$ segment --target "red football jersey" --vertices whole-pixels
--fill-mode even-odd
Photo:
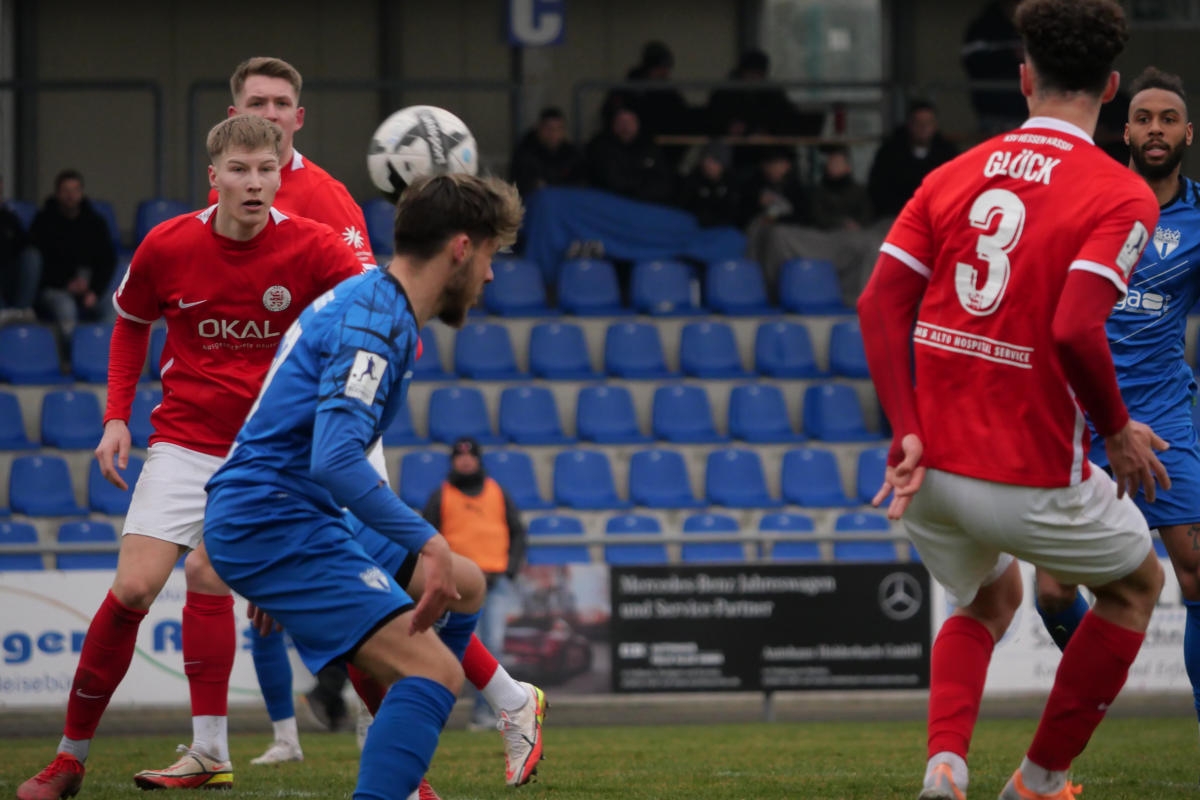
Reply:
[[[375,259],[369,242],[363,211],[344,185],[319,166],[303,157],[298,151],[294,150],[291,162],[282,166],[280,171],[281,185],[272,204],[287,214],[306,217],[329,225],[354,252],[362,264],[375,264]],[[209,195],[209,205],[217,204],[217,191],[211,188]]]
[[[211,455],[225,456],[257,395],[282,334],[313,300],[342,281],[363,271],[363,266],[326,225],[300,217],[292,219],[273,207],[268,225],[254,238],[243,243],[216,234],[212,228],[213,208],[177,217],[154,228],[137,248],[128,271],[113,300],[119,314],[131,320],[147,324],[164,317],[168,330],[161,365],[163,401],[152,413],[154,433],[149,442],[164,441]]]
[[[1057,355],[1050,327],[1069,270],[1085,270],[1112,281],[1122,292],[1157,222],[1158,204],[1144,180],[1096,147],[1083,130],[1062,120],[1031,118],[1022,128],[986,141],[929,174],[894,224],[881,250],[929,279],[913,335],[917,411],[925,437],[924,462],[927,466],[980,479],[1041,488],[1073,485],[1087,477],[1088,431]]]

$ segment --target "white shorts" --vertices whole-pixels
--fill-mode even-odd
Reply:
[[[1129,575],[1144,561],[1152,546],[1149,529],[1141,512],[1128,496],[1118,500],[1114,481],[1101,469],[1092,464],[1090,479],[1074,486],[1053,489],[1026,487],[979,480],[931,468],[903,518],[906,531],[931,575],[944,586],[956,606],[970,605],[979,589],[998,579],[1014,556],[1040,567],[1063,583],[1097,587]]]
[[[206,499],[205,485],[223,462],[224,458],[189,450],[172,444],[159,442],[151,446],[141,474],[135,486],[122,534],[139,534],[195,549],[202,540]]]

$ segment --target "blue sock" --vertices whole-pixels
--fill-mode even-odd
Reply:
[[[1184,604],[1186,608],[1186,619],[1184,641],[1184,660],[1187,673],[1193,689],[1194,704],[1198,717],[1200,717],[1200,602],[1184,600]]]
[[[1042,608],[1035,595],[1035,607],[1054,643],[1059,647],[1060,651],[1064,650],[1073,634],[1090,608],[1082,593],[1077,591],[1074,603],[1064,611],[1054,615],[1048,615]]]
[[[284,634],[275,631],[263,637],[256,629],[251,633],[253,661],[259,684],[270,719],[274,722],[290,718],[295,716],[292,691],[293,677]]]
[[[455,703],[455,696],[441,684],[423,677],[410,677],[399,680],[390,687],[371,726],[362,752],[357,785],[353,795],[354,800],[402,800],[415,791],[421,779],[426,773],[437,745],[440,733]]]
[[[471,636],[474,632],[480,615],[479,610],[470,614],[448,611],[434,626],[443,642],[454,654],[457,660],[461,661],[468,645]]]

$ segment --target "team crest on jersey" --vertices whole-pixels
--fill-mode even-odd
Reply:
[[[287,309],[290,305],[292,297],[290,291],[285,287],[281,285],[273,285],[266,290],[263,296],[263,305],[268,311],[277,312]]]
[[[366,586],[370,588],[382,591],[390,591],[389,581],[385,573],[379,567],[370,567],[360,573],[359,577]]]
[[[1155,248],[1158,254],[1161,259],[1166,259],[1178,248],[1181,238],[1181,230],[1165,228],[1161,227],[1156,227],[1153,240]]]

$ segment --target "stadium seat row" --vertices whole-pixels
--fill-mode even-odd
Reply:
[[[119,253],[132,251],[145,237],[151,228],[164,221],[193,210],[192,206],[182,201],[162,198],[147,198],[136,204],[132,246],[127,248],[120,231],[114,207],[109,201],[88,196],[89,203],[97,211],[107,224],[114,247]],[[38,210],[37,204],[27,201],[11,199],[5,202],[16,214],[28,231]]]

